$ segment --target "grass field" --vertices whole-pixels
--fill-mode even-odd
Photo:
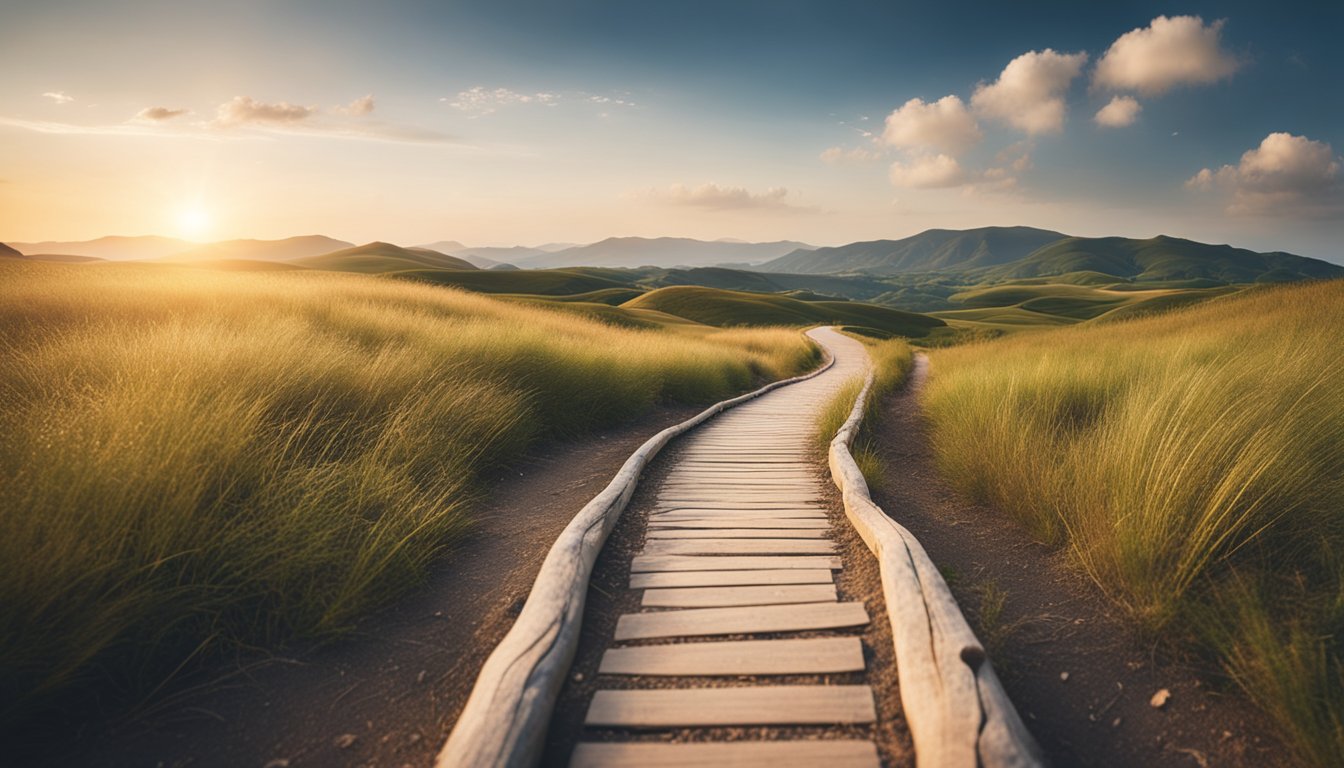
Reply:
[[[8,725],[90,688],[141,697],[180,666],[229,648],[264,646],[341,631],[372,606],[415,583],[467,524],[482,472],[513,459],[540,437],[568,436],[630,419],[661,401],[706,403],[812,366],[817,352],[795,330],[719,329],[680,322],[637,330],[440,287],[356,275],[231,272],[146,264],[67,265],[0,259],[0,598],[0,723]]]
[[[881,340],[850,332],[866,346],[874,367],[874,380],[866,403],[860,429],[850,447],[851,453],[870,488],[879,488],[884,481],[885,474],[875,449],[871,429],[872,421],[884,396],[905,382],[914,365],[914,351],[906,341],[900,338]],[[818,449],[824,456],[831,441],[848,418],[863,385],[863,377],[857,377],[834,395],[818,416],[815,437]]]
[[[1210,654],[1276,720],[1303,760],[1323,767],[1344,761],[1344,413],[1344,280],[1251,290],[1160,316],[1077,326],[933,352],[933,376],[925,400],[941,465],[957,485],[1022,520],[1038,537],[1067,544],[1077,562],[1105,592],[1154,633]]]

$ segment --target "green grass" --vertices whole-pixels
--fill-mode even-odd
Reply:
[[[969,493],[1017,517],[1038,537],[1063,543],[1098,586],[1150,632],[1210,654],[1274,718],[1303,760],[1322,766],[1344,762],[1344,471],[1344,326],[1344,280],[1247,291],[1155,317],[1066,328],[934,352],[934,377],[925,399],[940,463],[950,479]]]
[[[427,268],[439,270],[456,270],[475,271],[476,267],[466,261],[430,250],[418,248],[406,248],[383,242],[374,242],[317,256],[295,259],[291,263],[313,269],[365,273],[385,273]]]
[[[539,438],[570,436],[630,419],[660,402],[706,403],[814,365],[817,351],[793,329],[713,329],[682,322],[635,330],[476,294],[401,281],[319,272],[245,273],[138,264],[61,265],[0,259],[0,586],[0,723],[10,727],[45,708],[86,698],[87,691],[144,696],[181,665],[235,648],[266,647],[341,632],[369,609],[413,585],[469,523],[483,473],[508,462]]]
[[[722,326],[799,325],[832,324],[861,326],[907,337],[920,337],[944,325],[943,321],[926,316],[859,302],[829,301],[803,301],[776,294],[749,293],[694,286],[674,286],[651,291],[622,305],[626,308],[651,309],[710,325]]]
[[[483,270],[470,272],[426,269],[401,271],[393,274],[397,278],[439,285],[448,285],[482,293],[501,294],[521,294],[552,297],[573,296],[611,290],[631,290],[631,285],[601,274],[593,274],[593,270],[567,269],[543,270]]]
[[[870,488],[881,488],[885,480],[884,468],[876,450],[876,441],[872,433],[872,424],[884,397],[905,381],[914,365],[914,351],[906,341],[900,338],[881,340],[858,334],[849,333],[866,346],[874,367],[874,381],[865,405],[860,428],[850,447],[851,454]],[[814,436],[819,451],[825,454],[831,441],[848,418],[862,389],[864,378],[858,376],[841,388],[823,408],[818,416]]]

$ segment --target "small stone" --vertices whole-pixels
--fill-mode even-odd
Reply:
[[[334,746],[340,749],[349,749],[357,740],[357,736],[350,733],[345,733],[335,738],[333,742]]]
[[[412,732],[408,737],[408,742],[411,744],[415,744],[419,742],[422,738],[421,734],[417,732]]]
[[[1222,739],[1226,740],[1231,738],[1233,734],[1229,730],[1224,730],[1221,735]]]
[[[1150,706],[1159,709],[1164,708],[1171,696],[1169,689],[1164,688],[1157,691],[1150,699]]]
[[[275,758],[265,763],[263,768],[289,768],[291,760],[284,758]]]
[[[416,679],[416,683],[423,683],[427,676],[427,670],[422,670],[417,674]]]
[[[582,682],[584,679],[584,675],[581,673],[575,673],[573,676],[573,680],[576,682]]]
[[[1112,727],[1119,727],[1122,722],[1122,718],[1118,717],[1111,722]]]
[[[1069,672],[1065,671],[1066,672],[1061,672],[1059,676],[1061,681],[1067,682],[1070,676]]]

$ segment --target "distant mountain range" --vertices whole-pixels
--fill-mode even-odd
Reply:
[[[858,242],[843,246],[795,251],[755,267],[758,271],[815,274],[863,273],[873,275],[890,275],[912,272],[961,270],[1005,263],[1023,258],[1045,245],[1067,237],[1064,233],[1026,227],[986,227],[967,230],[932,229],[904,239]]]
[[[223,241],[204,245],[173,254],[165,258],[175,261],[229,260],[288,261],[330,253],[342,249],[353,247],[353,243],[320,235],[308,235],[275,240],[244,239]]]
[[[750,243],[716,241],[712,242],[685,238],[612,237],[589,245],[577,246],[547,253],[536,254],[512,263],[525,268],[543,268],[577,266],[615,267],[666,266],[711,266],[728,263],[754,264],[771,260],[788,253],[811,249],[810,245],[793,241]]]

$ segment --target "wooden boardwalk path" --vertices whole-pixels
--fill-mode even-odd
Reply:
[[[816,418],[842,386],[866,371],[867,356],[860,343],[829,330],[825,340],[836,356],[835,365],[821,375],[774,391],[719,416],[681,439],[677,462],[655,488],[642,551],[632,559],[629,589],[642,591],[640,611],[621,616],[600,664],[598,686],[584,720],[585,727],[617,730],[809,726],[872,723],[877,715],[869,686],[825,684],[825,675],[861,672],[866,662],[856,630],[871,621],[863,603],[840,600],[833,575],[846,565],[832,537],[831,519],[824,502],[824,481],[817,473]],[[880,764],[874,743],[856,738],[814,738],[806,740],[649,742],[581,740],[570,763],[572,767],[701,765],[858,767]],[[815,684],[754,684],[726,687],[709,679],[735,676],[816,676]],[[666,677],[677,677],[678,688],[656,684]]]

